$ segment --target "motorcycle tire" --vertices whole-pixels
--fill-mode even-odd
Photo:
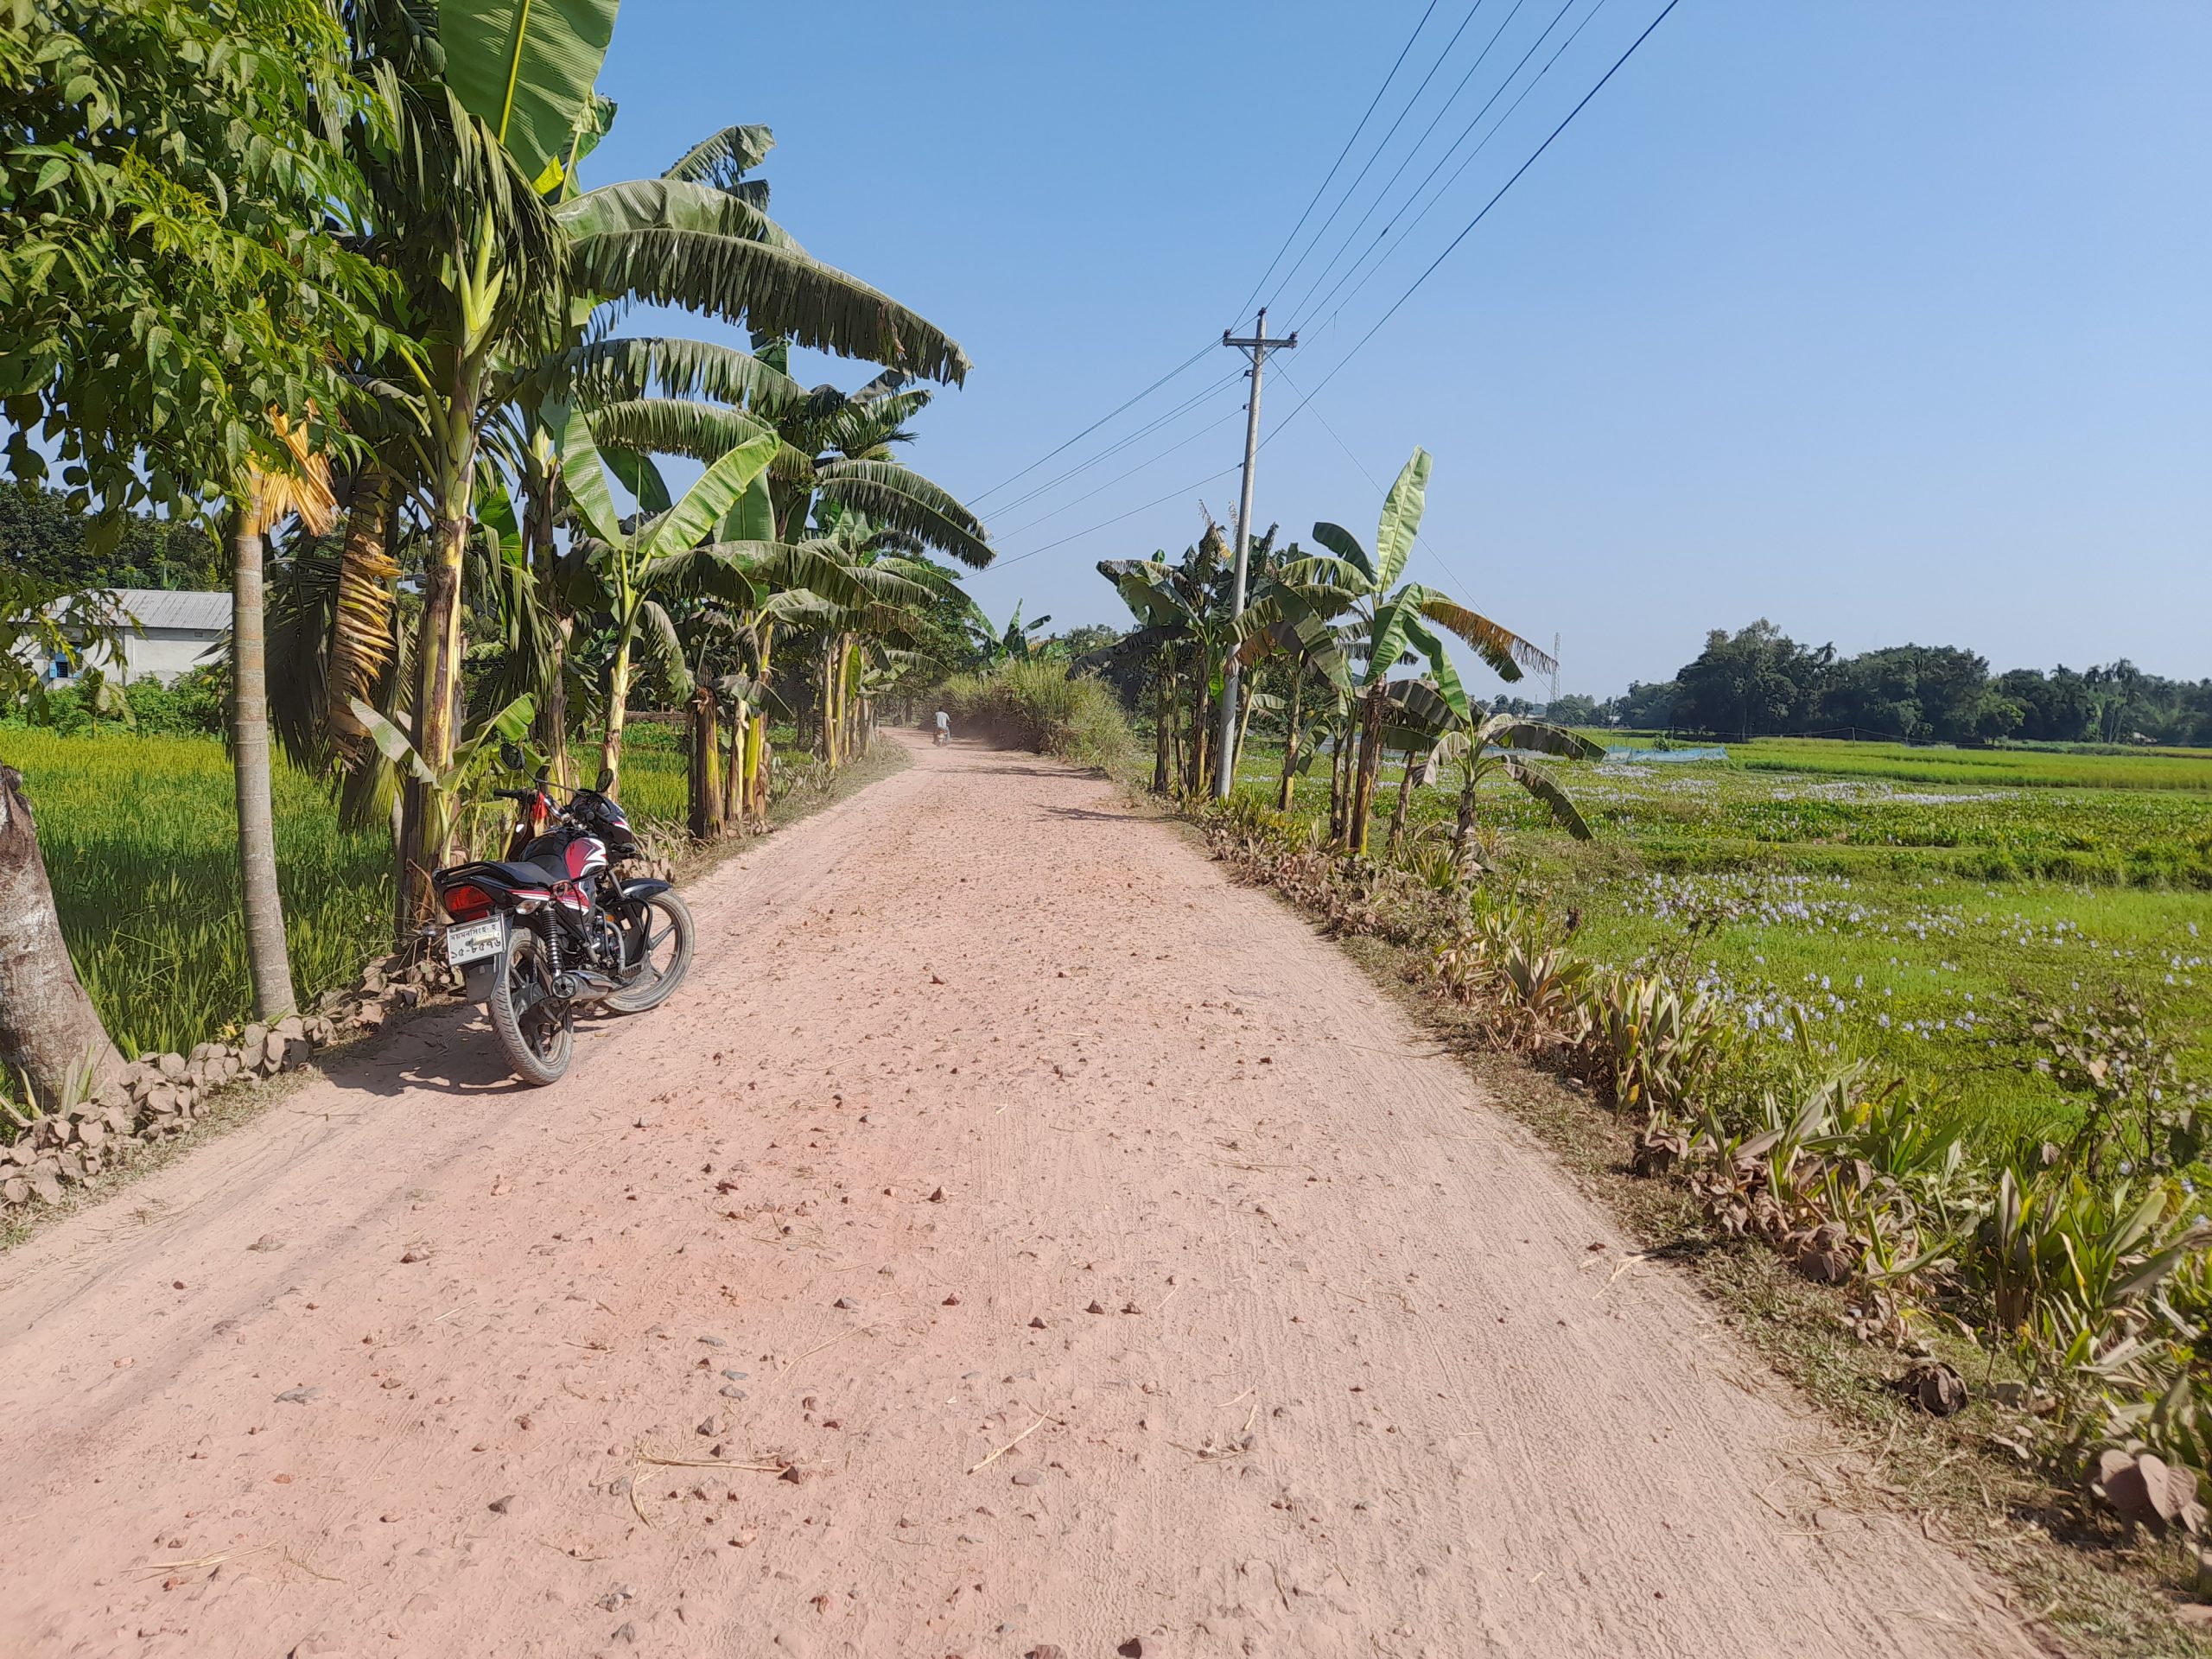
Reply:
[[[537,937],[524,926],[513,929],[506,952],[498,959],[486,1008],[495,1036],[517,1077],[536,1087],[558,1081],[568,1069],[573,1053],[573,1012],[567,1002],[551,997]]]
[[[603,1007],[619,1014],[641,1013],[659,1006],[677,988],[686,973],[694,951],[695,925],[691,913],[678,893],[665,889],[642,899],[646,940],[644,948],[648,959],[646,971],[633,983],[604,999]],[[663,944],[672,942],[673,949],[664,963],[655,968],[650,960],[654,950]]]

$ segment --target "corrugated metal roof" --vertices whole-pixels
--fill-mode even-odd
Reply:
[[[232,596],[228,591],[186,591],[123,588],[111,591],[118,606],[136,618],[141,628],[150,634],[156,629],[203,633],[212,637],[228,629],[232,618]]]

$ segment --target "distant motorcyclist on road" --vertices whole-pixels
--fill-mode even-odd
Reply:
[[[934,741],[937,746],[942,747],[949,744],[950,738],[949,716],[946,711],[940,708],[935,714],[936,735]]]

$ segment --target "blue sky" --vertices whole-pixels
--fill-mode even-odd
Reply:
[[[1436,207],[1336,310],[1301,315],[1298,299],[1499,26],[1497,46],[1353,245],[1358,251],[1560,10],[1559,0],[1486,0],[1270,318],[1301,327],[1301,347],[1270,365],[1256,520],[1301,538],[1322,518],[1370,533],[1387,482],[1417,442],[1436,457],[1424,537],[1412,571],[1543,643],[1562,636],[1562,689],[1602,694],[1672,672],[1714,627],[1769,616],[1799,638],[1852,651],[1909,640],[1970,645],[2001,668],[2113,659],[2194,679],[2212,664],[2212,8],[2198,3],[1827,3],[1686,0],[1391,321],[1336,373],[1337,363],[1660,10],[1665,0],[1575,1],[1476,133],[1487,131],[1579,23],[1578,35]],[[960,338],[977,366],[921,417],[912,462],[982,506],[1003,553],[971,588],[1000,619],[1020,600],[1063,622],[1125,620],[1094,561],[1182,547],[1236,500],[1234,468],[1243,438],[1236,357],[1218,347],[1122,417],[1007,488],[1002,481],[1218,337],[1291,230],[1427,3],[889,4],[769,9],[631,0],[601,81],[622,109],[590,181],[657,172],[698,136],[739,119],[773,126],[773,212],[811,251],[895,294]],[[1465,0],[1440,0],[1308,232],[1313,230],[1467,13]],[[1192,397],[1181,416],[1033,500],[1017,499]],[[823,358],[801,373],[854,385],[870,371]]]

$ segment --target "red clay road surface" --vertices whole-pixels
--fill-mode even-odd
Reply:
[[[11,1656],[1998,1656],[2042,1652],[1960,1559],[1853,1494],[1840,1451],[1668,1268],[1643,1262],[1534,1145],[1304,923],[1085,776],[1024,756],[916,744],[912,766],[728,865],[694,891],[702,938],[691,980],[660,1012],[588,1030],[561,1085],[513,1087],[474,1012],[426,1016],[236,1132],[0,1259],[0,1651]]]

